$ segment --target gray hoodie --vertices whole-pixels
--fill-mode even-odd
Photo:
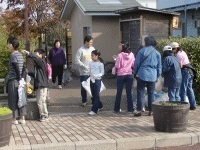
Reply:
[[[89,65],[91,61],[91,53],[94,49],[95,51],[94,47],[90,46],[92,47],[88,48],[84,46],[82,46],[77,52],[75,58],[75,65],[76,63],[79,67],[80,76],[81,75],[89,75]]]

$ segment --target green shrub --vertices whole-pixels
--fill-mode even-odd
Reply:
[[[162,50],[164,46],[168,45],[173,42],[175,42],[179,43],[180,47],[182,47],[186,53],[187,53],[189,58],[192,65],[195,69],[197,72],[197,78],[194,84],[195,94],[197,102],[200,104],[200,92],[199,94],[200,88],[200,65],[199,61],[200,47],[200,38],[171,38],[171,36],[168,40],[164,39],[158,40],[157,48],[161,53],[162,55]]]
[[[9,108],[5,107],[1,107],[0,110],[0,117],[3,116],[7,115],[12,113],[12,112]]]

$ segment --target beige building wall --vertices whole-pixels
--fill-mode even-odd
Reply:
[[[92,19],[92,35],[94,39],[94,45],[95,49],[97,49],[101,51],[101,55],[105,62],[106,61],[110,61],[112,60],[112,56],[118,54],[118,47],[120,40],[120,36],[119,17],[113,17],[115,16],[110,17],[100,16],[97,17],[93,16]]]
[[[83,38],[83,27],[90,27],[92,32],[92,17],[88,16],[85,16],[81,10],[79,9],[77,5],[76,5],[73,10],[71,16],[71,30],[72,46],[72,62],[73,64],[75,60],[75,56],[78,49],[82,46],[84,41]]]

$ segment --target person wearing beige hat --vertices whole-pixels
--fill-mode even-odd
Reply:
[[[169,101],[180,101],[180,90],[182,79],[181,68],[178,60],[174,55],[172,51],[172,47],[168,45],[163,48],[163,58],[164,58],[162,71],[164,78],[164,87],[168,87],[168,93]]]
[[[176,42],[173,42],[169,45],[171,46],[174,53],[178,60],[181,64],[182,82],[180,92],[181,101],[186,101],[186,96],[188,96],[189,101],[191,110],[195,110],[196,108],[196,101],[193,89],[192,87],[193,83],[193,79],[195,75],[195,73],[194,69],[191,65],[187,55],[185,51],[178,46],[180,45]]]

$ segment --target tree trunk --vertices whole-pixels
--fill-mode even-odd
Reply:
[[[42,36],[38,37],[38,43],[39,43],[38,47],[41,48],[42,48],[42,37],[40,37]]]

